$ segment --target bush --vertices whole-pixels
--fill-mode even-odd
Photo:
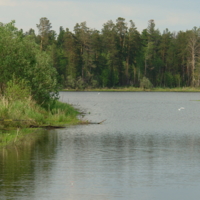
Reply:
[[[169,72],[165,72],[164,76],[165,84],[166,87],[170,87],[170,88],[174,86],[174,79],[173,75]]]
[[[67,75],[67,80],[65,86],[66,84],[67,89],[68,88],[74,89],[76,85],[76,81],[73,77],[69,75],[68,77]]]
[[[78,77],[77,81],[76,82],[76,89],[84,89],[85,87],[85,83],[82,77]]]
[[[154,86],[153,85],[148,78],[144,77],[140,80],[140,87],[144,89],[144,90],[146,89],[150,89]]]
[[[98,86],[98,81],[93,79],[91,82],[92,89],[93,88],[97,88]]]
[[[14,101],[21,100],[23,101],[29,98],[30,98],[31,94],[31,90],[29,86],[28,87],[28,82],[23,79],[21,80],[17,80],[13,75],[13,80],[9,80],[11,81],[7,82],[5,92],[4,94],[5,98],[9,100],[10,101]]]
[[[24,37],[22,33],[15,28],[15,23],[13,20],[11,23],[5,24],[0,24],[0,67],[1,65],[0,74],[0,91],[3,95],[5,92],[5,83],[9,82],[8,87],[9,89],[11,83],[13,91],[7,91],[9,95],[13,92],[12,98],[21,98],[21,94],[17,92],[24,84],[29,85],[33,99],[39,104],[45,106],[53,99],[57,99],[58,95],[58,91],[57,74],[56,70],[53,66],[53,60],[48,52],[40,51],[39,45],[35,43],[35,40],[30,36]],[[18,84],[18,86],[12,81],[13,77],[15,73],[15,77],[20,80],[24,80],[24,82],[22,85]],[[19,86],[20,88],[16,88]],[[15,89],[17,90],[15,93]]]

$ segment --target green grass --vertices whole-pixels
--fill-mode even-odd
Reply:
[[[156,88],[152,89],[152,91],[163,92],[200,92],[200,88],[198,87],[179,87],[175,88]]]
[[[71,105],[56,101],[55,102],[50,104],[48,109],[44,109],[44,108],[38,105],[33,101],[30,99],[24,100],[26,101],[19,100],[11,102],[10,102],[4,98],[3,97],[0,101],[0,129],[3,129],[12,127],[16,127],[25,128],[30,126],[31,125],[39,126],[42,125],[62,123],[67,124],[72,122],[72,121],[76,122],[77,120],[78,111],[74,109]]]
[[[47,123],[51,125],[56,124],[58,125],[63,124],[77,124],[79,121],[77,117],[77,115],[80,113],[75,109],[71,106],[71,105],[57,101],[49,108],[48,114],[46,120]]]

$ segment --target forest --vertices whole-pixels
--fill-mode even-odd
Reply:
[[[161,87],[165,88],[182,87],[198,87],[200,83],[200,28],[195,27],[191,30],[175,32],[170,32],[167,28],[161,33],[156,27],[154,20],[149,20],[147,24],[147,28],[140,33],[132,20],[128,22],[123,18],[120,17],[114,22],[110,20],[104,23],[101,30],[90,29],[85,22],[75,24],[73,32],[61,26],[58,34],[53,30],[50,22],[46,17],[42,17],[37,25],[38,35],[33,28],[26,32],[16,29],[14,20],[10,23],[6,24],[1,23],[1,29],[4,28],[5,39],[1,40],[3,31],[0,36],[0,62],[1,66],[0,85],[2,91],[4,83],[11,79],[12,75],[19,76],[28,79],[37,99],[41,101],[41,96],[48,95],[49,91],[54,91],[60,88],[82,89],[89,88],[107,88],[131,86],[138,87],[145,83],[147,87]],[[13,33],[16,35],[13,39]],[[37,90],[40,87],[41,91]],[[12,37],[11,41],[9,37]]]

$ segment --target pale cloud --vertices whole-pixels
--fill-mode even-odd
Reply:
[[[158,19],[156,22],[158,28],[163,26],[164,23],[166,27],[167,28],[171,31],[176,30],[176,32],[179,31],[185,31],[191,29],[195,26],[199,27],[199,25],[198,18],[200,17],[200,13],[195,11],[183,12],[180,10],[174,10],[174,11],[163,13],[165,14],[161,17],[163,18]]]
[[[16,4],[14,1],[10,0],[0,0],[0,6],[15,6]]]

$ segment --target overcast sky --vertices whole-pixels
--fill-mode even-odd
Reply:
[[[52,25],[52,29],[59,33],[59,27],[68,28],[72,31],[76,23],[80,23],[86,20],[88,28],[101,30],[104,23],[112,19],[114,23],[118,17],[122,17],[126,19],[126,23],[133,19],[133,21],[140,32],[144,29],[147,28],[148,20],[153,19],[155,20],[156,27],[162,32],[166,28],[168,28],[170,32],[183,30],[184,31],[191,29],[195,26],[200,27],[200,0],[168,0],[164,1],[160,0],[70,0],[72,1],[66,0],[0,0],[0,22],[7,23],[12,20],[16,20],[16,25],[19,29],[23,28],[24,32],[32,28],[37,31],[36,24],[38,24],[41,17],[47,17],[50,21]]]

